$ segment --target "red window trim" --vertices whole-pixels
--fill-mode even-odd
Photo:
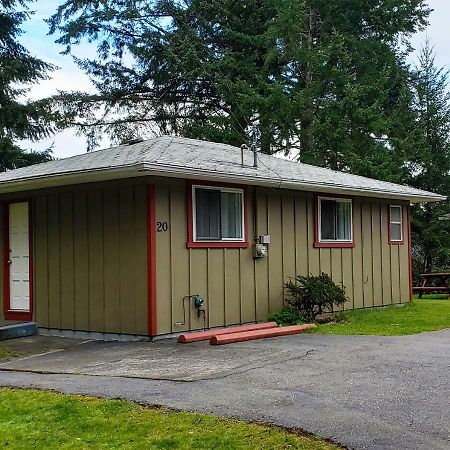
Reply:
[[[34,290],[33,269],[33,233],[32,210],[32,204],[31,199],[27,198],[22,199],[7,200],[3,202],[3,284],[3,314],[5,320],[18,320],[31,321],[33,314],[34,297],[33,294]],[[13,203],[20,203],[23,202],[28,202],[29,222],[29,281],[30,311],[16,311],[10,309],[10,266],[8,262],[9,260],[9,205]]]
[[[248,248],[248,237],[247,214],[248,204],[247,197],[247,187],[248,186],[230,183],[223,183],[200,180],[186,180],[187,215],[187,237],[186,248]],[[201,185],[214,187],[233,188],[240,189],[243,191],[244,215],[243,219],[244,233],[244,241],[194,241],[193,222],[193,212],[192,189],[192,185]]]
[[[354,198],[350,196],[346,196],[337,194],[322,193],[314,194],[314,241],[313,248],[352,248],[355,246],[354,237]],[[346,199],[351,201],[352,207],[352,242],[321,242],[319,238],[319,198],[327,198]]]
[[[400,204],[389,204],[388,207],[388,237],[389,245],[403,245],[405,240],[404,225],[404,205]],[[391,208],[392,206],[401,207],[401,218],[402,222],[401,226],[402,234],[402,239],[400,240],[392,240],[391,237]]]

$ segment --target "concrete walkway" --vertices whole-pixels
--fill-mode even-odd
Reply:
[[[178,345],[171,341],[152,343],[111,343],[89,342],[45,355],[27,357],[0,365],[0,385],[54,389],[59,391],[128,399],[148,404],[155,404],[229,417],[275,423],[286,427],[297,427],[357,449],[446,449],[450,449],[450,330],[402,337],[303,335],[234,344],[218,348],[202,343]]]

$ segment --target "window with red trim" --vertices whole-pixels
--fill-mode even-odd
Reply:
[[[403,244],[404,240],[403,233],[403,207],[400,205],[389,205],[389,242],[392,244]]]
[[[231,187],[200,184],[192,184],[190,193],[191,197],[189,214],[190,226],[188,227],[189,233],[188,247],[207,247],[211,246],[232,247],[238,246],[239,247],[247,246],[245,228],[245,194],[244,189]]]

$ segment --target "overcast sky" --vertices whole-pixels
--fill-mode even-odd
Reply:
[[[23,27],[25,32],[20,39],[30,52],[38,57],[59,67],[53,74],[52,79],[42,82],[33,88],[30,94],[34,99],[54,94],[57,89],[64,90],[77,90],[90,91],[92,87],[87,77],[72,61],[70,56],[61,55],[62,47],[54,43],[55,37],[47,35],[48,27],[44,22],[55,10],[55,0],[39,0],[31,6],[36,12],[32,17]],[[413,47],[419,50],[427,34],[435,47],[436,61],[439,66],[450,68],[450,0],[429,0],[429,4],[434,10],[430,17],[430,24],[427,30],[412,36]],[[66,130],[44,141],[32,144],[29,148],[42,149],[54,144],[54,157],[65,157],[86,152],[86,143],[84,138],[76,135],[72,130]],[[84,45],[76,48],[77,57],[94,56],[94,46]],[[109,143],[105,140],[102,145],[106,147]],[[414,61],[415,55],[411,55]]]

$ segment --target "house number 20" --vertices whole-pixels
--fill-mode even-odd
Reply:
[[[164,221],[165,222],[159,222],[158,220],[157,225],[157,232],[166,232],[168,229],[168,223]]]

